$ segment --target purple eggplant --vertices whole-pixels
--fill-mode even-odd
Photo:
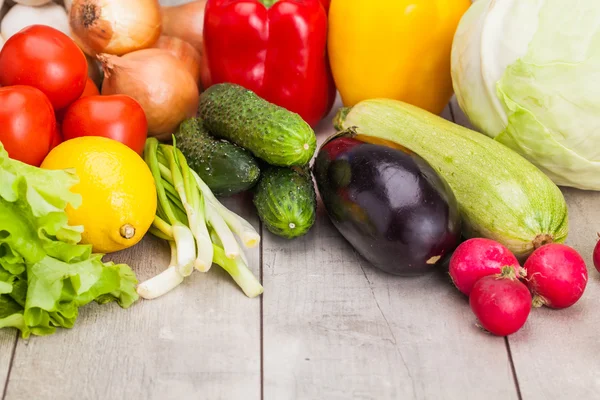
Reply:
[[[437,268],[459,243],[461,223],[458,204],[454,194],[449,186],[424,159],[410,150],[381,144],[366,143],[344,134],[337,134],[326,142],[320,149],[313,167],[316,184],[327,213],[335,227],[360,255],[375,267],[394,275],[410,276],[423,275]]]

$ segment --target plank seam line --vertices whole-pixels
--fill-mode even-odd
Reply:
[[[263,293],[260,297],[260,360],[260,399],[264,400],[264,316],[263,308],[264,296],[264,290]],[[259,278],[261,283],[264,289],[263,264],[263,246],[264,240],[260,240],[259,269]],[[262,221],[258,221],[262,239],[264,229]]]
[[[515,365],[514,366],[514,361],[508,337],[505,337],[505,343],[509,360],[514,383],[517,392],[518,400],[523,400],[523,399],[518,378]]]
[[[14,361],[19,334],[18,330],[15,334],[15,338],[11,353],[11,355],[9,365],[2,395],[2,400],[5,400],[5,398],[7,394],[8,389],[9,381],[11,374]]]

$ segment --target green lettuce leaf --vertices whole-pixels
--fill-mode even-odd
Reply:
[[[79,181],[71,171],[45,170],[10,159],[0,142],[0,214],[2,218],[0,225],[0,328],[13,327],[21,330],[22,336],[53,334],[57,327],[72,328],[77,318],[79,308],[93,301],[102,304],[114,301],[123,308],[129,308],[138,298],[135,288],[138,282],[132,270],[126,264],[103,263],[101,254],[92,254],[92,246],[80,244],[82,227],[69,226],[65,206],[79,207],[81,197],[69,190]]]

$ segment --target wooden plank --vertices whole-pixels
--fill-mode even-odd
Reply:
[[[15,342],[17,339],[16,330],[12,329],[4,329],[0,331],[0,396],[3,394],[8,375],[14,347]]]
[[[28,342],[19,340],[8,386],[6,400],[27,399],[111,399],[115,400],[146,399],[260,399],[260,298],[248,299],[225,272],[216,265],[206,274],[195,272],[177,289],[158,299],[139,302],[128,310],[122,310],[116,304],[102,306],[90,305],[82,309],[75,328],[71,331],[63,330],[50,337],[33,337]],[[169,262],[169,253],[167,244],[148,235],[138,246],[111,256],[115,261],[126,262],[135,270],[141,280],[157,274]],[[258,221],[248,206],[242,214],[239,204],[248,205],[248,199],[236,198],[223,202],[231,209],[248,217],[249,222],[258,227]],[[259,274],[259,248],[247,253],[253,273]]]
[[[293,241],[282,240],[266,232],[263,238],[263,275],[265,290],[263,309],[264,355],[264,390],[266,399],[421,399],[426,398],[513,399],[517,397],[504,340],[484,334],[477,329],[466,299],[451,284],[443,272],[417,278],[398,278],[379,272],[358,256],[333,227],[320,202],[317,222],[309,234]],[[321,143],[332,131],[330,118],[318,127],[318,138]]]
[[[563,189],[569,206],[570,233],[567,243],[576,249],[585,258],[590,278],[582,299],[572,307],[562,310],[552,310],[544,307],[533,311],[526,326],[516,334],[510,337],[510,344],[523,398],[528,399],[561,400],[566,399],[588,399],[597,398],[600,391],[600,342],[597,337],[600,315],[597,311],[600,307],[600,275],[593,266],[592,256],[597,237],[596,232],[600,231],[600,193],[579,191],[574,189]]]

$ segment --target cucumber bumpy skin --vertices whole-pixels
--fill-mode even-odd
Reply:
[[[207,185],[216,196],[230,196],[250,189],[257,183],[260,176],[260,170],[257,160],[246,150],[225,140],[213,138],[203,125],[202,118],[191,118],[182,122],[174,135],[177,147],[184,155],[189,165]]]
[[[520,259],[524,259],[535,249],[550,242],[563,243],[568,235],[568,209],[562,192],[552,181],[530,162],[504,145],[484,135],[449,121],[419,108],[399,101],[386,99],[372,99],[360,102],[349,109],[341,109],[335,121],[339,128],[350,129],[358,140],[377,143],[388,143],[404,146],[424,158],[449,184],[458,200],[463,222],[463,232],[466,237],[483,237],[498,241],[504,245]]]
[[[241,86],[227,83],[213,85],[203,92],[200,97],[199,114],[204,120],[204,124],[214,136],[226,139],[248,150],[257,157],[272,165],[279,166],[303,166],[309,163],[316,150],[316,136],[312,128],[297,114],[269,102]]]
[[[261,178],[254,189],[253,202],[257,210],[257,214],[267,229],[272,233],[283,238],[292,239],[306,234],[314,224],[316,219],[317,205],[316,193],[311,175],[307,168],[301,169],[297,167],[291,168],[269,166],[263,169]]]

